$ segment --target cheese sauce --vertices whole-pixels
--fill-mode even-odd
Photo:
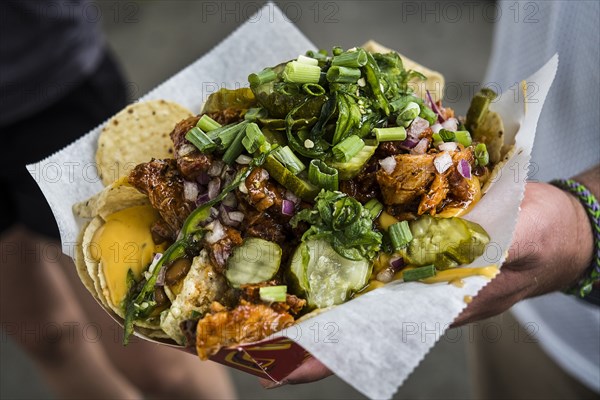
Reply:
[[[159,217],[158,212],[148,205],[127,208],[107,216],[105,223],[95,232],[90,248],[93,258],[101,264],[111,301],[115,305],[119,305],[125,297],[127,292],[127,273],[130,268],[136,280],[140,279],[142,274],[151,262],[155,253],[164,251],[165,245],[156,245],[153,241],[150,227]]]

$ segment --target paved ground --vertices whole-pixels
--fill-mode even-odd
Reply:
[[[429,67],[443,72],[452,89],[450,102],[459,114],[465,112],[468,104],[468,82],[482,80],[488,58],[492,32],[493,4],[486,2],[476,4],[470,3],[368,1],[286,1],[277,3],[311,40],[319,47],[330,48],[335,44],[350,48],[372,38],[398,50]],[[144,2],[128,1],[119,3],[115,1],[98,2],[110,45],[120,59],[130,82],[133,97],[140,96],[209,50],[252,14],[262,2],[184,1],[149,0]],[[464,339],[457,342],[443,338],[413,373],[397,394],[396,398],[426,399],[443,398],[469,398],[470,392]],[[53,396],[39,379],[27,358],[8,340],[2,335],[0,358],[0,398],[47,398]],[[363,398],[360,394],[337,378],[330,378],[315,384],[264,391],[251,376],[232,371],[240,397],[246,399]],[[455,338],[459,332],[453,331],[450,337]]]

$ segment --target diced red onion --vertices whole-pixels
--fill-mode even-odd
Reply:
[[[167,269],[167,264],[163,264],[161,267],[161,269],[158,274],[157,277],[155,284],[155,287],[160,287],[164,286],[165,282],[165,278]]]
[[[407,135],[410,137],[414,138],[418,138],[420,134],[424,131],[429,127],[429,122],[426,120],[420,117],[416,117],[412,122],[407,131]]]
[[[290,190],[286,190],[284,197],[288,200],[294,203],[294,204],[298,204],[300,201],[299,197],[298,197]]]
[[[233,208],[237,207],[237,200],[234,193],[233,192],[229,192],[226,197],[223,199],[222,204],[228,207]]]
[[[208,196],[210,200],[215,199],[213,198],[217,197],[220,192],[221,185],[221,181],[220,178],[214,178],[209,182],[208,187]]]
[[[440,110],[437,105],[433,100],[429,91],[428,89],[426,92],[427,96],[430,106],[434,112],[438,115],[438,122],[443,123],[445,120]]]
[[[199,190],[198,185],[196,182],[192,182],[185,180],[184,181],[183,187],[184,189],[184,197],[187,201],[191,201],[194,202],[197,198],[199,194]]]
[[[283,200],[282,203],[281,211],[283,215],[292,216],[294,215],[295,211],[295,206],[293,202],[289,200]]]
[[[220,176],[223,180],[224,179],[228,176],[232,175],[236,172],[232,168],[225,164],[221,172]]]
[[[231,213],[232,212],[225,207],[227,206],[221,205],[220,208],[220,213],[221,219],[224,225],[235,227],[238,226],[239,222],[235,221],[230,218]]]
[[[457,168],[459,173],[465,178],[467,179],[471,179],[471,166],[467,160],[463,159],[461,159],[458,164]]]
[[[246,194],[248,193],[248,190],[246,186],[245,181],[242,181],[239,186],[238,188],[241,193]]]
[[[435,124],[431,126],[433,133],[439,133],[439,131],[443,128],[442,124],[438,123],[435,123]]]
[[[434,159],[434,165],[437,171],[441,174],[445,172],[449,168],[453,165],[452,158],[448,152],[445,151],[441,153]]]
[[[210,200],[209,197],[208,193],[204,193],[204,194],[199,195],[195,202],[196,206],[199,206],[209,201]]]
[[[219,220],[215,220],[205,227],[209,230],[205,235],[206,240],[209,244],[213,244],[225,237],[225,232],[223,227]]]
[[[393,173],[396,167],[396,161],[394,157],[390,156],[386,158],[379,161],[379,163],[386,173],[391,174]]]
[[[191,153],[195,150],[196,150],[196,147],[191,144],[187,143],[185,143],[180,147],[178,151],[178,155],[179,157],[183,157]]]
[[[400,143],[400,147],[406,149],[406,150],[410,150],[414,148],[419,142],[421,140],[410,137],[409,137]]]
[[[377,274],[376,279],[381,282],[386,283],[392,281],[395,273],[393,269],[390,267],[386,267]]]
[[[246,155],[244,155],[242,154],[236,158],[236,163],[240,164],[241,165],[249,165],[252,160],[252,158]]]
[[[423,138],[418,143],[410,152],[411,154],[422,155],[420,154],[425,154],[429,145],[429,143],[427,139]]]
[[[210,177],[206,171],[201,171],[199,175],[196,177],[196,181],[200,184],[202,185],[206,185],[209,183],[210,179]]]
[[[240,223],[244,220],[245,216],[246,215],[242,212],[238,211],[234,211],[229,213],[229,218],[233,221]]]
[[[151,275],[152,274],[161,257],[162,257],[162,253],[156,253],[154,256],[152,261],[148,269],[148,271]]]
[[[390,260],[390,267],[396,272],[403,268],[405,265],[405,263],[402,257],[395,257],[391,259]]]
[[[259,180],[262,181],[269,179],[269,174],[267,170],[265,169],[261,169],[260,174]]]
[[[224,164],[225,165],[223,161],[219,160],[215,160],[211,165],[208,171],[208,175],[212,177],[219,177],[223,169]]]
[[[456,142],[445,142],[438,145],[439,150],[444,151],[452,152],[456,151],[458,147]]]
[[[456,118],[449,118],[449,119],[445,121],[442,123],[442,127],[447,130],[454,131],[454,132],[457,131],[458,127],[458,122]]]

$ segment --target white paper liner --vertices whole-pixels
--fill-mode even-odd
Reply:
[[[299,324],[282,333],[296,341],[357,390],[372,398],[390,398],[467,304],[463,301],[466,295],[474,296],[488,281],[481,277],[469,277],[462,288],[446,284],[392,283]],[[140,100],[159,99],[173,100],[197,112],[207,96],[221,87],[235,88],[245,85],[248,74],[293,58],[315,47],[271,2],[207,54],[147,94]],[[482,225],[493,239],[484,255],[475,260],[473,266],[501,264],[507,256],[524,192],[526,173],[538,119],[558,66],[558,56],[556,55],[537,72],[526,80],[535,84],[537,91],[527,102],[527,114],[524,113],[525,99],[521,95],[516,102],[513,91],[508,91],[492,106],[503,118],[509,138],[516,137],[516,151],[503,168],[496,181],[467,218]],[[103,188],[97,173],[95,162],[96,141],[101,130],[97,127],[75,142],[40,162],[26,166],[41,189],[53,212],[60,230],[63,252],[73,258],[77,235],[84,222],[73,215],[71,205],[93,195]]]

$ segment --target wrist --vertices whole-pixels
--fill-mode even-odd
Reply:
[[[564,194],[569,197],[572,208],[575,216],[576,226],[575,242],[572,248],[576,252],[572,252],[574,270],[579,272],[575,281],[569,288],[568,293],[577,295],[581,297],[587,296],[592,290],[593,285],[598,283],[600,272],[600,206],[594,194],[584,185],[574,180],[556,180],[551,182],[551,184],[563,190]]]

